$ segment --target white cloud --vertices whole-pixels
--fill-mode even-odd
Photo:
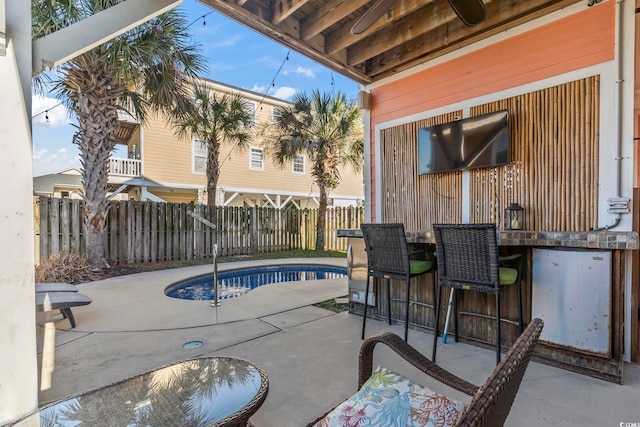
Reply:
[[[296,93],[296,89],[291,87],[283,86],[278,88],[273,92],[272,96],[276,97],[281,99],[288,100]]]
[[[32,155],[34,160],[42,160],[42,159],[47,157],[49,151],[46,149],[41,149],[39,150],[34,150]]]
[[[60,103],[59,99],[39,95],[32,96],[32,121],[34,127],[53,128],[67,125],[69,123],[69,119],[66,107]]]
[[[296,74],[301,75],[305,77],[311,78],[315,78],[315,72],[309,68],[301,67],[303,66],[298,66],[296,69],[292,70],[285,70],[284,73],[285,75]]]
[[[207,47],[212,48],[217,48],[232,47],[236,45],[243,40],[243,36],[239,34],[236,34],[224,39],[220,40],[207,44]]]
[[[298,91],[294,88],[285,86],[277,87],[271,86],[267,92],[267,95],[284,100],[288,100]],[[265,93],[266,86],[257,84],[253,84],[255,85],[250,89],[251,91],[263,94]]]
[[[80,156],[71,154],[68,150],[63,148],[56,151],[57,152],[52,152],[47,149],[34,150],[32,163],[33,169],[33,176],[38,176],[55,173],[71,168],[81,168]]]

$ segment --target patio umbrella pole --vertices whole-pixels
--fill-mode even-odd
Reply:
[[[447,312],[444,329],[442,339],[443,344],[446,344],[447,337],[447,333],[449,325],[450,318],[452,305],[453,303],[454,290],[455,289],[451,288],[450,293],[450,295],[448,303]]]

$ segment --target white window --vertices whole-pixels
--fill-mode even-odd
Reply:
[[[250,169],[257,170],[264,170],[264,155],[263,150],[259,148],[251,147],[250,150]]]
[[[295,173],[305,174],[305,157],[302,155],[297,155],[293,158],[292,165],[292,171]]]
[[[256,103],[252,102],[247,102],[246,110],[250,117],[250,127],[255,127],[256,123],[257,123],[256,114]]]
[[[207,153],[208,154],[207,146],[205,142],[196,138],[192,139],[192,172],[195,174],[206,174]]]
[[[277,110],[276,107],[272,106],[271,109],[271,121],[272,123],[276,123],[276,114]]]

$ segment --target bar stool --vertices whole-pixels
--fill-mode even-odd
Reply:
[[[391,326],[391,294],[390,279],[402,280],[406,282],[406,306],[404,338],[406,342],[408,338],[410,296],[410,282],[412,278],[431,272],[434,268],[434,262],[426,260],[413,260],[409,258],[413,255],[427,252],[427,250],[409,251],[403,224],[397,223],[393,224],[361,224],[361,229],[363,234],[367,256],[367,277],[362,332],[362,339],[364,339],[367,314],[367,303],[371,278],[386,278],[388,297],[388,321]],[[434,273],[432,275],[432,283],[434,303],[428,307],[435,309],[435,300],[436,290]]]
[[[506,286],[513,285],[517,286],[519,311],[518,327],[521,334],[523,329],[523,314],[521,288],[521,255],[517,254],[509,257],[499,257],[495,224],[433,224],[436,247],[436,254],[438,261],[438,294],[436,298],[436,322],[433,347],[432,362],[436,360],[437,341],[440,312],[442,288],[449,287],[454,294],[454,313],[455,341],[458,341],[458,314],[456,295],[456,290],[470,290],[496,295],[496,364],[500,362],[501,319],[500,312],[500,291]],[[500,262],[517,261],[517,268],[501,267]],[[465,312],[463,314],[485,317],[494,317],[485,314]]]

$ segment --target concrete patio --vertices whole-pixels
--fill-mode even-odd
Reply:
[[[205,301],[184,301],[166,297],[163,292],[168,285],[182,279],[211,272],[212,266],[199,266],[130,275],[79,285],[80,291],[94,299],[90,305],[74,309],[77,327],[70,331],[68,321],[55,313],[38,314],[38,337],[41,386],[40,405],[83,391],[93,389],[168,363],[202,355],[225,355],[245,358],[261,366],[269,376],[270,388],[266,402],[251,419],[256,427],[301,426],[356,392],[357,363],[362,318],[345,312],[335,313],[315,307],[311,304],[348,294],[346,279],[286,283],[260,287],[241,297],[223,301],[217,310]],[[511,426],[617,426],[623,423],[640,423],[640,367],[636,364],[625,365],[625,385],[618,385],[534,362],[530,365],[507,422]],[[438,363],[475,384],[481,384],[495,366],[494,351],[452,341],[438,348]],[[434,382],[386,351],[378,351],[377,362],[434,389],[464,400],[468,398]],[[344,266],[343,259],[294,259],[290,260],[248,261],[220,264],[220,270],[275,263],[319,263]],[[430,355],[432,335],[410,330],[409,342],[425,354]],[[383,322],[367,321],[367,335],[389,330],[402,334],[402,324],[389,326]],[[202,347],[184,350],[183,344],[194,340],[202,341]]]

